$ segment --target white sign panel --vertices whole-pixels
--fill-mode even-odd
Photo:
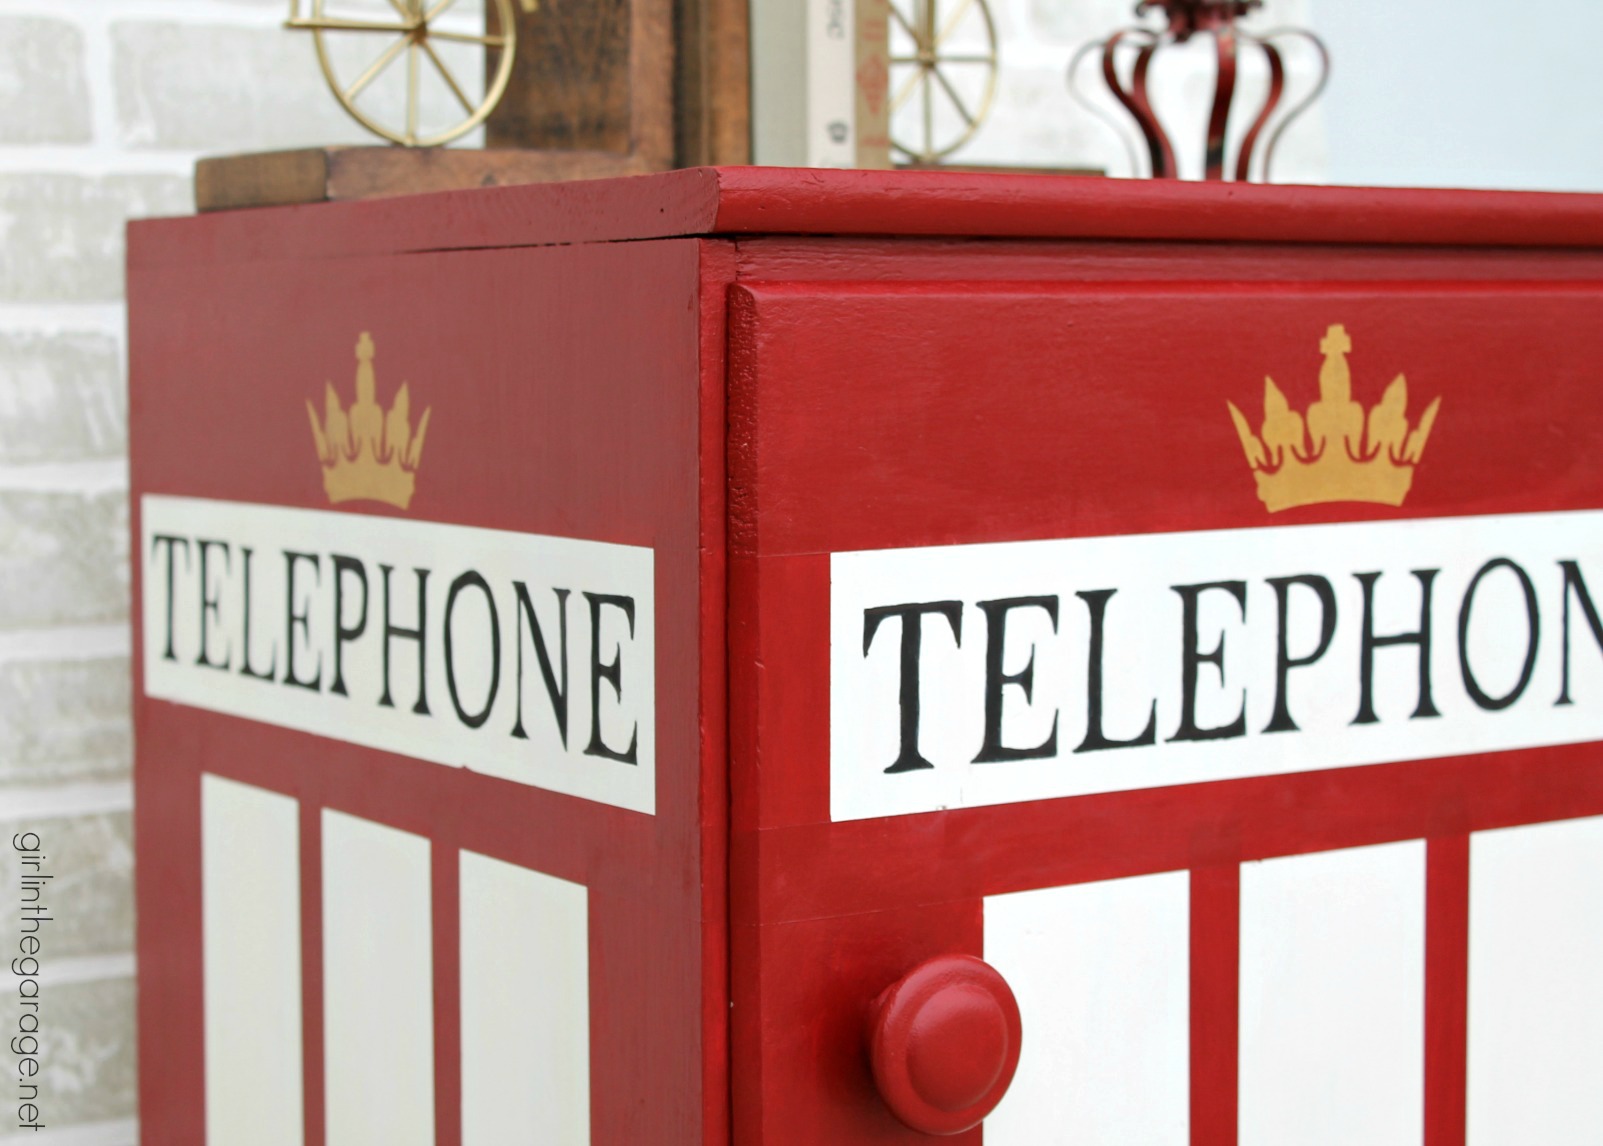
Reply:
[[[831,807],[834,820],[855,819],[1603,739],[1603,511],[1578,511],[1042,541],[833,554],[831,560]]]
[[[141,498],[145,691],[146,695],[503,778],[641,812],[654,812],[654,656],[653,551],[645,548],[384,517],[161,496]]]

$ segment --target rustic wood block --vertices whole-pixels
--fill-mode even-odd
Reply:
[[[593,151],[638,157],[650,171],[674,166],[674,0],[544,0],[532,10],[517,10],[517,56],[506,93],[486,122],[488,146]],[[487,66],[497,65],[493,48]]]
[[[751,162],[749,0],[678,0],[675,108],[677,166],[743,165]]]
[[[201,212],[244,207],[280,205],[320,201],[328,198],[328,149],[316,148],[240,155],[202,159],[196,163],[194,186],[196,209]]]
[[[517,53],[507,91],[487,122],[487,143],[492,147],[531,147],[628,153],[631,149],[630,0],[543,0],[536,9],[517,13]],[[499,51],[491,49],[486,71],[497,66]]]
[[[236,155],[199,160],[195,168],[195,205],[200,212],[328,201],[377,198],[437,191],[607,177],[644,173],[653,168],[638,156],[601,151],[552,151],[402,148],[379,145],[375,147],[331,147]]]

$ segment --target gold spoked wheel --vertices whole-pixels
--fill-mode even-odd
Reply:
[[[300,16],[300,0],[292,0],[288,28],[312,31],[322,73],[338,101],[355,120],[380,137],[408,147],[434,147],[450,142],[484,122],[505,92],[513,66],[516,29],[511,0],[490,0],[483,26],[462,20],[473,12],[452,13],[459,0],[311,0],[310,16]],[[465,87],[459,76],[465,72],[460,54],[464,45],[475,52],[474,63],[488,48],[493,73],[485,77],[482,97],[475,101],[470,92],[478,85],[475,79]],[[380,47],[376,56],[357,51],[361,41]],[[395,68],[404,68],[404,84],[385,78]],[[358,71],[351,66],[352,56],[370,60]],[[374,97],[382,83],[388,88],[382,105]],[[443,92],[443,100],[427,100],[429,88]],[[459,53],[454,68],[446,55]],[[525,7],[532,10],[532,0],[523,0]]]
[[[989,114],[995,95],[998,76],[997,36],[988,0],[890,0],[891,144],[915,164],[934,164],[972,140]]]

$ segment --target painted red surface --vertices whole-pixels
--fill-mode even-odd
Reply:
[[[1238,1097],[1238,1059],[1240,867],[1238,862],[1192,867],[1190,926],[1191,956],[1191,1137],[1193,1146],[1231,1146],[1235,1143]]]
[[[1591,248],[1603,247],[1603,227],[1595,197],[1573,194],[1343,188],[1281,188],[1242,184],[1200,186],[1162,181],[1112,181],[1025,175],[727,168],[690,170],[613,180],[442,193],[397,199],[215,213],[194,219],[146,223],[131,230],[130,263],[135,266],[208,260],[320,258],[714,235],[743,236],[804,235],[1051,239],[1108,239],[1444,247]]]
[[[829,553],[853,549],[1603,507],[1596,364],[1603,361],[1603,202],[1598,197],[1136,184],[1034,177],[726,170],[136,223],[130,242],[132,495],[163,493],[326,509],[303,410],[359,330],[372,330],[382,360],[440,408],[410,518],[639,544],[656,550],[658,790],[654,817],[145,698],[136,675],[141,1121],[152,1142],[203,1140],[198,775],[205,769],[301,799],[307,1144],[322,1146],[321,983],[317,808],[335,808],[430,837],[437,907],[455,896],[454,849],[466,847],[591,887],[593,1142],[873,1146],[930,1141],[898,1120],[877,1095],[864,1034],[874,999],[927,958],[983,954],[984,896],[1158,871],[1192,871],[1192,1143],[1235,1142],[1238,866],[1242,860],[1427,838],[1427,1146],[1463,1143],[1468,832],[1603,812],[1603,775],[1593,746],[1560,747],[838,823],[829,821]],[[1255,412],[1266,372],[1301,406],[1312,395],[1316,340],[1333,321],[1361,330],[1360,387],[1406,372],[1417,401],[1451,395],[1405,508],[1324,504],[1267,518],[1225,413],[1226,399]],[[455,914],[435,910],[437,1142],[460,1140]],[[983,1127],[946,1140],[979,1144]]]
[[[1426,1146],[1446,1146],[1465,1142],[1466,1131],[1465,1105],[1467,1028],[1466,1007],[1468,992],[1469,843],[1467,835],[1456,834],[1433,837],[1428,841],[1427,870],[1426,1001]]]
[[[441,253],[319,262],[201,263],[135,269],[132,284],[132,486],[136,519],[141,494],[184,494],[254,503],[327,508],[304,411],[328,377],[347,388],[355,332],[372,330],[385,395],[404,378],[435,413],[412,517],[655,547],[659,695],[657,815],[650,817],[506,781],[145,698],[136,679],[143,1133],[153,1142],[203,1141],[198,780],[203,770],[298,797],[302,808],[302,925],[308,1146],[322,1143],[321,982],[318,809],[332,808],[428,837],[433,850],[437,1142],[460,1141],[455,853],[460,847],[585,884],[590,890],[594,1054],[592,1128],[595,1142],[700,1142],[721,1136],[727,1057],[716,1031],[704,1038],[710,999],[724,999],[721,767],[720,694],[704,702],[704,672],[719,672],[719,609],[719,550],[704,548],[704,530],[721,530],[721,511],[707,515],[700,465],[702,408],[697,325],[703,250],[685,239],[660,244]],[[399,513],[383,505],[350,503],[349,513]],[[605,334],[622,322],[630,338]]]

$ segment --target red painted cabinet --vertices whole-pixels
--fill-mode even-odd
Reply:
[[[1603,200],[1577,196],[1185,186],[1032,178],[733,169],[140,223],[130,232],[130,317],[142,1126],[152,1141],[233,1144],[631,1144],[1150,1143],[1156,1146],[1591,1143],[1603,1127],[1603,756]]]

